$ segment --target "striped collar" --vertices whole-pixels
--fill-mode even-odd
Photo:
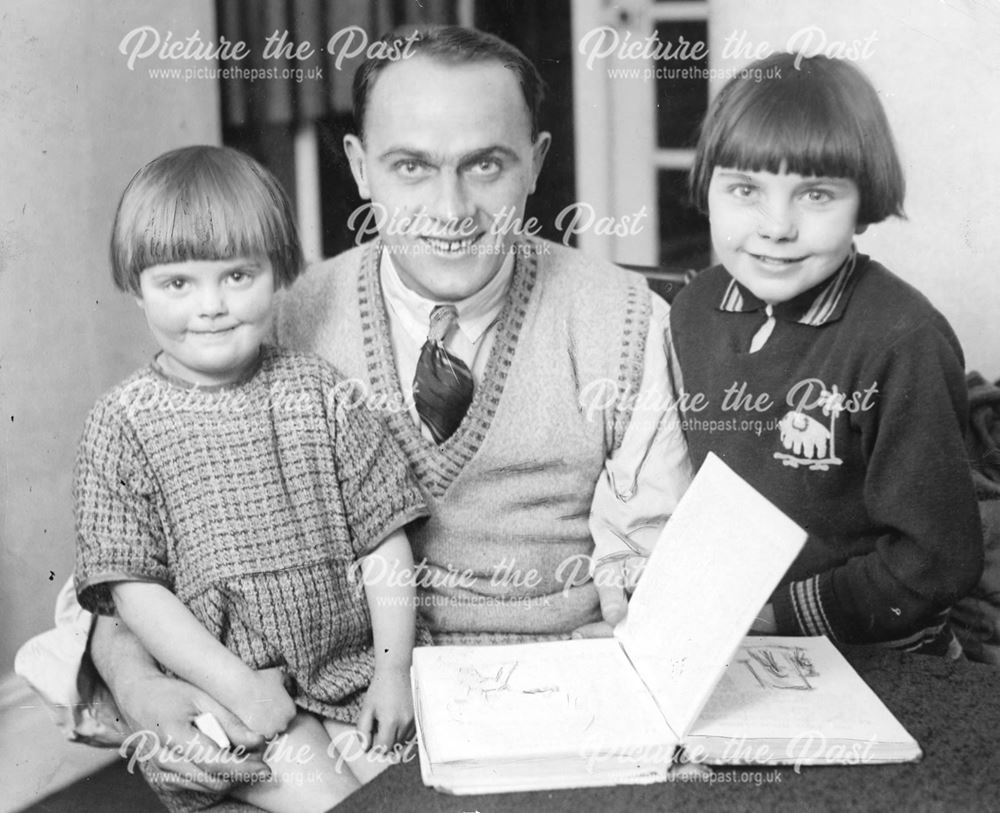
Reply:
[[[776,318],[816,327],[841,318],[856,278],[855,271],[859,266],[857,249],[852,245],[851,252],[837,271],[824,281],[791,299],[774,305],[773,314]],[[717,309],[728,312],[750,312],[766,309],[766,304],[734,279],[730,279]]]

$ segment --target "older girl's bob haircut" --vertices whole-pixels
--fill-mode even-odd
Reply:
[[[707,215],[708,189],[715,167],[757,172],[793,173],[808,177],[848,178],[856,182],[860,195],[858,225],[878,223],[893,215],[902,217],[905,181],[888,121],[875,89],[859,69],[847,62],[822,56],[811,57],[779,52],[751,65],[727,83],[713,102],[702,126],[689,181],[693,205]]]
[[[267,257],[272,267],[277,288],[288,285],[300,274],[303,265],[301,247],[289,199],[273,175],[247,155],[228,147],[192,146],[162,154],[138,171],[125,189],[118,206],[111,237],[111,256],[113,279],[119,290],[139,294],[141,271],[156,265],[195,260],[224,260],[242,257]]]

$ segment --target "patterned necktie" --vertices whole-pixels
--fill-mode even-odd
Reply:
[[[441,305],[434,308],[430,317],[428,337],[421,351],[414,379],[414,398],[418,414],[430,430],[435,442],[439,444],[451,436],[462,420],[472,400],[474,387],[472,376],[467,365],[444,349],[443,343],[457,321],[457,309],[452,305]]]

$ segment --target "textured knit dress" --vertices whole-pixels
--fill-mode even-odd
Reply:
[[[254,669],[286,666],[293,698],[300,707],[343,722],[353,722],[373,673],[370,616],[355,562],[395,530],[426,513],[424,501],[399,450],[355,396],[356,388],[320,359],[264,347],[258,368],[247,381],[219,387],[193,387],[166,375],[154,364],[136,373],[103,397],[89,415],[79,452],[74,486],[78,535],[76,582],[81,605],[95,612],[113,611],[109,583],[126,580],[155,581],[171,589],[213,635]]]

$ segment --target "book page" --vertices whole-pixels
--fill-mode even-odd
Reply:
[[[876,761],[887,743],[903,746],[897,753],[914,759],[921,751],[914,740],[828,639],[822,637],[804,638],[752,636],[745,639],[690,732],[690,738],[713,737],[730,741],[718,755],[724,761],[780,762],[805,764],[840,760],[853,753],[859,762]],[[845,751],[843,743],[858,744],[851,751]]]
[[[423,745],[433,763],[476,760],[487,762],[568,756],[580,758],[581,763],[633,750],[648,757],[651,749],[662,747],[663,765],[670,762],[677,741],[616,640],[602,639],[479,647],[439,646],[414,649],[414,685]]]
[[[682,740],[708,698],[736,647],[805,542],[806,533],[714,455],[710,453],[660,536],[629,605],[628,616],[616,632],[630,658],[657,701],[667,721]]]

